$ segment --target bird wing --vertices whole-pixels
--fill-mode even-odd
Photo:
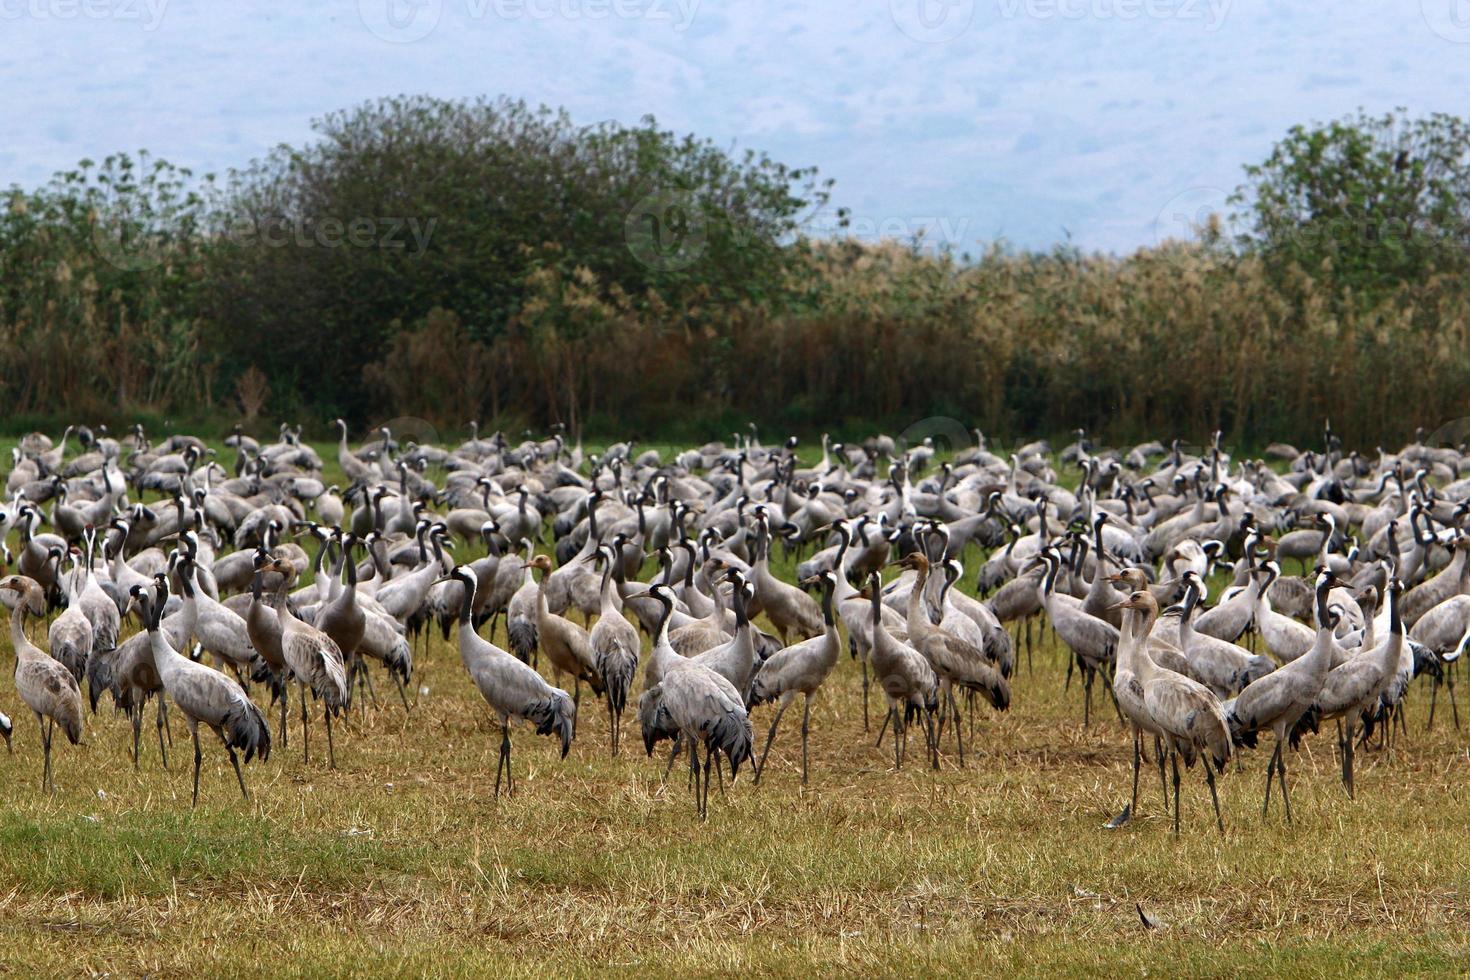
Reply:
[[[1179,675],[1162,675],[1144,685],[1144,703],[1150,714],[1161,729],[1177,738],[1194,741],[1203,734],[1222,734],[1228,743],[1228,726],[1219,700],[1205,686]]]
[[[299,680],[311,688],[314,693],[334,707],[339,707],[346,701],[347,683],[342,656],[334,641],[319,631],[303,624],[297,629],[284,631],[282,637],[282,650],[285,660]]]

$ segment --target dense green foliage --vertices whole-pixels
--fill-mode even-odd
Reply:
[[[0,377],[9,414],[35,416],[114,413],[118,408],[211,404],[214,366],[201,342],[201,301],[207,283],[202,264],[209,181],[196,182],[192,174],[143,154],[110,156],[98,165],[87,159],[43,189],[28,193],[14,188],[0,209]]]
[[[1470,238],[1470,122],[1442,113],[1412,120],[1391,114],[1372,118],[1362,114],[1315,128],[1296,126],[1263,163],[1245,168],[1250,182],[1235,197],[1247,206],[1253,236],[1247,243],[1267,254],[1278,268],[1302,267],[1367,296],[1393,290],[1403,281],[1422,277],[1428,271],[1463,271]]]
[[[1463,354],[1470,299],[1464,276],[1470,125],[1453,118],[1362,117],[1291,131],[1236,195],[1250,234],[1231,242],[1216,230],[1124,256],[990,250],[973,260],[892,243],[809,240],[805,220],[829,206],[830,188],[816,173],[642,124],[578,127],[563,113],[514,102],[404,98],[372,102],[318,121],[312,141],[280,150],[215,184],[141,155],[83,164],[39,190],[12,189],[0,221],[0,371],[11,419],[105,420],[143,415],[300,419],[315,429],[340,412],[360,424],[409,415],[452,427],[471,419],[512,427],[562,421],[578,430],[702,438],[754,419],[778,429],[839,431],[877,424],[899,431],[932,415],[1014,433],[1057,432],[1081,424],[1120,440],[1141,434],[1198,437],[1216,427],[1251,442],[1312,437],[1328,416],[1343,437],[1370,444],[1465,415],[1470,366]]]
[[[439,306],[455,314],[475,341],[493,341],[517,327],[534,336],[550,329],[556,341],[577,339],[597,325],[526,309],[544,277],[591,276],[638,312],[654,302],[683,310],[697,321],[695,306],[769,300],[792,256],[779,243],[800,210],[826,202],[815,175],[750,154],[738,160],[705,141],[660,130],[650,118],[634,128],[609,123],[577,128],[565,114],[510,101],[445,102],[422,97],[374,102],[318,121],[316,141],[303,148],[284,148],[235,177],[220,211],[225,229],[213,268],[211,318],[230,363],[257,363],[272,379],[278,398],[290,392],[306,403],[360,415],[380,409],[376,392],[363,385],[363,368],[386,352],[402,323],[412,323]]]

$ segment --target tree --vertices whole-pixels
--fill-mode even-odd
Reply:
[[[381,359],[396,324],[420,322],[434,308],[454,314],[473,339],[491,342],[515,322],[531,288],[530,277],[552,267],[561,276],[585,275],[639,304],[649,299],[695,316],[712,304],[771,299],[783,288],[793,251],[786,245],[802,212],[826,204],[827,188],[810,169],[793,169],[752,152],[736,157],[705,140],[661,130],[650,117],[635,127],[611,123],[578,128],[565,113],[510,100],[443,101],[424,96],[374,101],[317,121],[315,141],[298,148],[285,147],[233,177],[220,218],[219,248],[215,250],[212,312],[219,340],[236,364],[259,363],[276,385],[277,403],[291,393],[322,408],[360,416],[368,410],[362,367]]]
[[[1244,210],[1244,224],[1251,230],[1242,243],[1265,254],[1277,269],[1300,267],[1367,296],[1434,272],[1458,270],[1465,265],[1470,220],[1470,122],[1443,113],[1410,120],[1402,110],[1376,117],[1363,113],[1324,125],[1293,127],[1262,164],[1245,167],[1248,180],[1231,199]]]
[[[202,279],[200,257],[205,245],[211,181],[143,153],[109,155],[99,164],[87,159],[34,192],[12,188],[0,209],[0,382],[11,395],[8,407],[11,412],[48,412],[63,408],[100,415],[171,403],[199,404],[209,400],[212,362],[201,355],[196,300]]]

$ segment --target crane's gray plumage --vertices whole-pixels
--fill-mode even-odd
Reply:
[[[44,754],[43,788],[54,792],[51,761],[51,747],[54,728],[59,725],[71,744],[79,744],[83,726],[82,699],[77,680],[67,668],[31,643],[24,632],[25,617],[44,615],[46,608],[43,590],[36,581],[22,575],[13,575],[0,580],[0,590],[17,594],[16,606],[11,610],[11,639],[16,662],[14,675],[17,691],[22,699],[35,715],[42,738]]]
[[[640,643],[637,631],[624,617],[613,588],[612,577],[617,559],[613,548],[599,548],[597,553],[604,563],[600,586],[600,610],[598,620],[589,633],[595,668],[605,689],[609,714],[611,751],[614,756],[618,753],[621,736],[621,717],[636,676],[639,659]]]
[[[754,782],[759,782],[782,715],[798,693],[804,696],[804,706],[802,724],[802,784],[808,781],[808,741],[812,698],[837,665],[841,647],[833,609],[833,597],[836,585],[835,574],[827,569],[803,584],[821,584],[824,634],[788,647],[772,656],[759,669],[751,685],[751,704],[780,700],[772,721],[766,745],[756,766]]]
[[[147,626],[147,638],[156,669],[166,693],[183,714],[194,741],[193,803],[197,805],[202,752],[197,729],[201,723],[215,732],[227,749],[243,796],[249,798],[236,750],[242,753],[247,764],[258,756],[263,760],[268,758],[271,745],[270,731],[262,714],[235,680],[207,666],[191,661],[174,649],[160,628],[163,594],[150,599],[143,587],[134,587],[133,596],[141,607]],[[192,588],[192,568],[182,572],[181,580],[187,595]]]
[[[549,685],[528,665],[478,635],[472,625],[471,612],[476,583],[474,572],[463,565],[452,571],[450,576],[464,586],[469,601],[462,603],[459,618],[458,643],[462,662],[482,695],[500,720],[502,735],[495,793],[499,795],[503,770],[508,792],[513,794],[509,724],[510,720],[524,720],[532,724],[540,735],[556,735],[560,741],[560,755],[565,759],[574,735],[575,707],[567,692]]]

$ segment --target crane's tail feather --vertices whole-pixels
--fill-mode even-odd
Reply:
[[[1004,679],[1009,679],[1014,669],[1014,646],[1010,633],[1003,627],[998,626],[988,631],[985,641],[985,654],[996,666]]]
[[[703,734],[708,748],[724,752],[730,762],[732,779],[737,774],[741,764],[752,757],[754,736],[752,726],[747,715],[743,713],[727,712],[712,724]]]
[[[663,703],[663,693],[661,685],[655,685],[640,696],[638,703],[638,719],[647,755],[651,756],[655,747],[660,741],[673,739],[678,733]]]
[[[88,659],[86,673],[89,700],[91,709],[94,715],[103,690],[112,688],[113,682],[112,658],[109,650],[108,654],[92,656]],[[114,691],[114,703],[116,703],[116,695]]]
[[[1315,734],[1319,732],[1322,713],[1320,708],[1314,704],[1307,709],[1297,720],[1290,731],[1288,736],[1290,746],[1294,749],[1299,748],[1301,740],[1308,734]]]
[[[512,653],[524,663],[530,663],[533,655],[537,649],[538,639],[537,628],[534,622],[520,619],[514,619],[507,622],[508,641]]]
[[[252,657],[250,664],[250,680],[254,683],[265,684],[271,693],[271,703],[275,704],[286,695],[286,687],[284,678],[275,672],[271,666],[261,657],[257,654]]]
[[[597,669],[608,699],[609,707],[615,712],[619,714],[626,708],[628,693],[635,679],[638,663],[638,655],[636,651],[630,652],[619,648],[608,651],[598,657]]]
[[[271,746],[271,734],[263,714],[253,702],[243,698],[232,707],[221,726],[224,731],[226,744],[229,748],[242,750],[246,764],[257,756],[263,761],[268,758]]]
[[[404,636],[396,636],[393,645],[385,656],[385,664],[391,676],[396,677],[405,684],[409,682],[412,674],[413,666],[412,647]]]
[[[566,692],[559,689],[553,689],[552,693],[546,700],[535,705],[526,714],[527,719],[535,725],[537,734],[542,735],[556,734],[560,738],[561,746],[560,754],[563,759],[568,753],[573,738],[575,715],[575,707],[570,696]]]
[[[1235,701],[1232,699],[1222,704],[1230,734],[1231,741],[1234,746],[1241,747],[1255,748],[1257,744],[1257,734],[1255,729],[1244,719],[1237,714],[1234,709]]]

